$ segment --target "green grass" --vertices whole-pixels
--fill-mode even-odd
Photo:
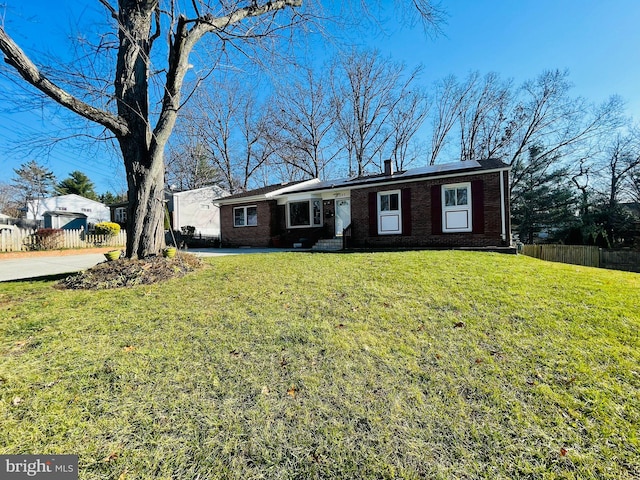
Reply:
[[[206,269],[163,284],[112,291],[59,291],[49,282],[0,284],[0,454],[54,453],[80,455],[80,479],[349,478],[488,478],[593,478],[628,479],[640,477],[640,275],[543,262],[531,258],[469,252],[408,252],[335,255],[290,253],[215,258]]]

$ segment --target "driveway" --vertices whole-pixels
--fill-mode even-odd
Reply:
[[[56,255],[19,258],[11,258],[7,256],[0,258],[0,282],[72,273],[87,269],[106,260],[102,253],[81,254],[77,254],[60,256]],[[269,253],[287,251],[282,249],[256,248],[222,249],[190,249],[185,251],[202,257],[206,257],[230,255],[264,253]]]

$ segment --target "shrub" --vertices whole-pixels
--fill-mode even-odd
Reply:
[[[100,222],[95,225],[95,233],[98,235],[104,235],[109,237],[119,235],[121,227],[118,223],[110,222]]]
[[[182,226],[181,228],[181,232],[184,237],[192,238],[194,236],[196,228],[195,226]]]
[[[64,233],[62,229],[46,228],[41,228],[31,235],[30,244],[31,249],[36,250],[52,250],[64,247]]]

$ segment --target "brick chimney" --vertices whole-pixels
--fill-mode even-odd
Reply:
[[[387,176],[391,176],[394,174],[393,169],[392,160],[390,159],[388,159],[384,161],[384,175]]]

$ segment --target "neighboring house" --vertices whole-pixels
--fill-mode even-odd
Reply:
[[[195,228],[194,235],[205,237],[220,237],[220,220],[219,207],[215,201],[220,198],[228,195],[227,191],[215,185],[211,185],[197,189],[178,192],[165,190],[164,195],[166,207],[170,220],[173,229],[179,231],[184,227],[190,226]],[[122,226],[126,226],[128,202],[120,202],[109,205],[111,212],[111,221],[118,223]]]
[[[122,228],[126,228],[128,202],[120,202],[107,205],[110,210],[110,221],[113,222],[118,223]]]
[[[214,237],[218,238],[220,235],[220,217],[219,206],[214,202],[219,198],[227,196],[230,193],[215,185],[212,185],[196,189],[178,192],[169,193],[167,205],[171,216],[171,223],[174,229],[178,230],[188,226],[195,227],[195,235],[205,237]]]
[[[19,219],[16,219],[8,215],[1,213],[0,214],[0,225],[12,225],[16,223]]]
[[[65,195],[38,199],[36,202],[29,202],[28,218],[37,222],[39,226],[46,228],[71,229],[90,228],[97,223],[109,220],[110,216],[109,208],[102,203],[74,194]],[[34,208],[37,209],[34,213]]]
[[[275,185],[219,199],[221,219],[221,240],[223,246],[283,247],[298,246],[310,247],[320,240],[347,237],[350,247],[360,248],[409,247],[486,247],[511,245],[509,190],[509,166],[498,160],[467,161],[430,166],[394,173],[389,161],[385,162],[385,174],[323,182],[316,179],[295,183]]]

